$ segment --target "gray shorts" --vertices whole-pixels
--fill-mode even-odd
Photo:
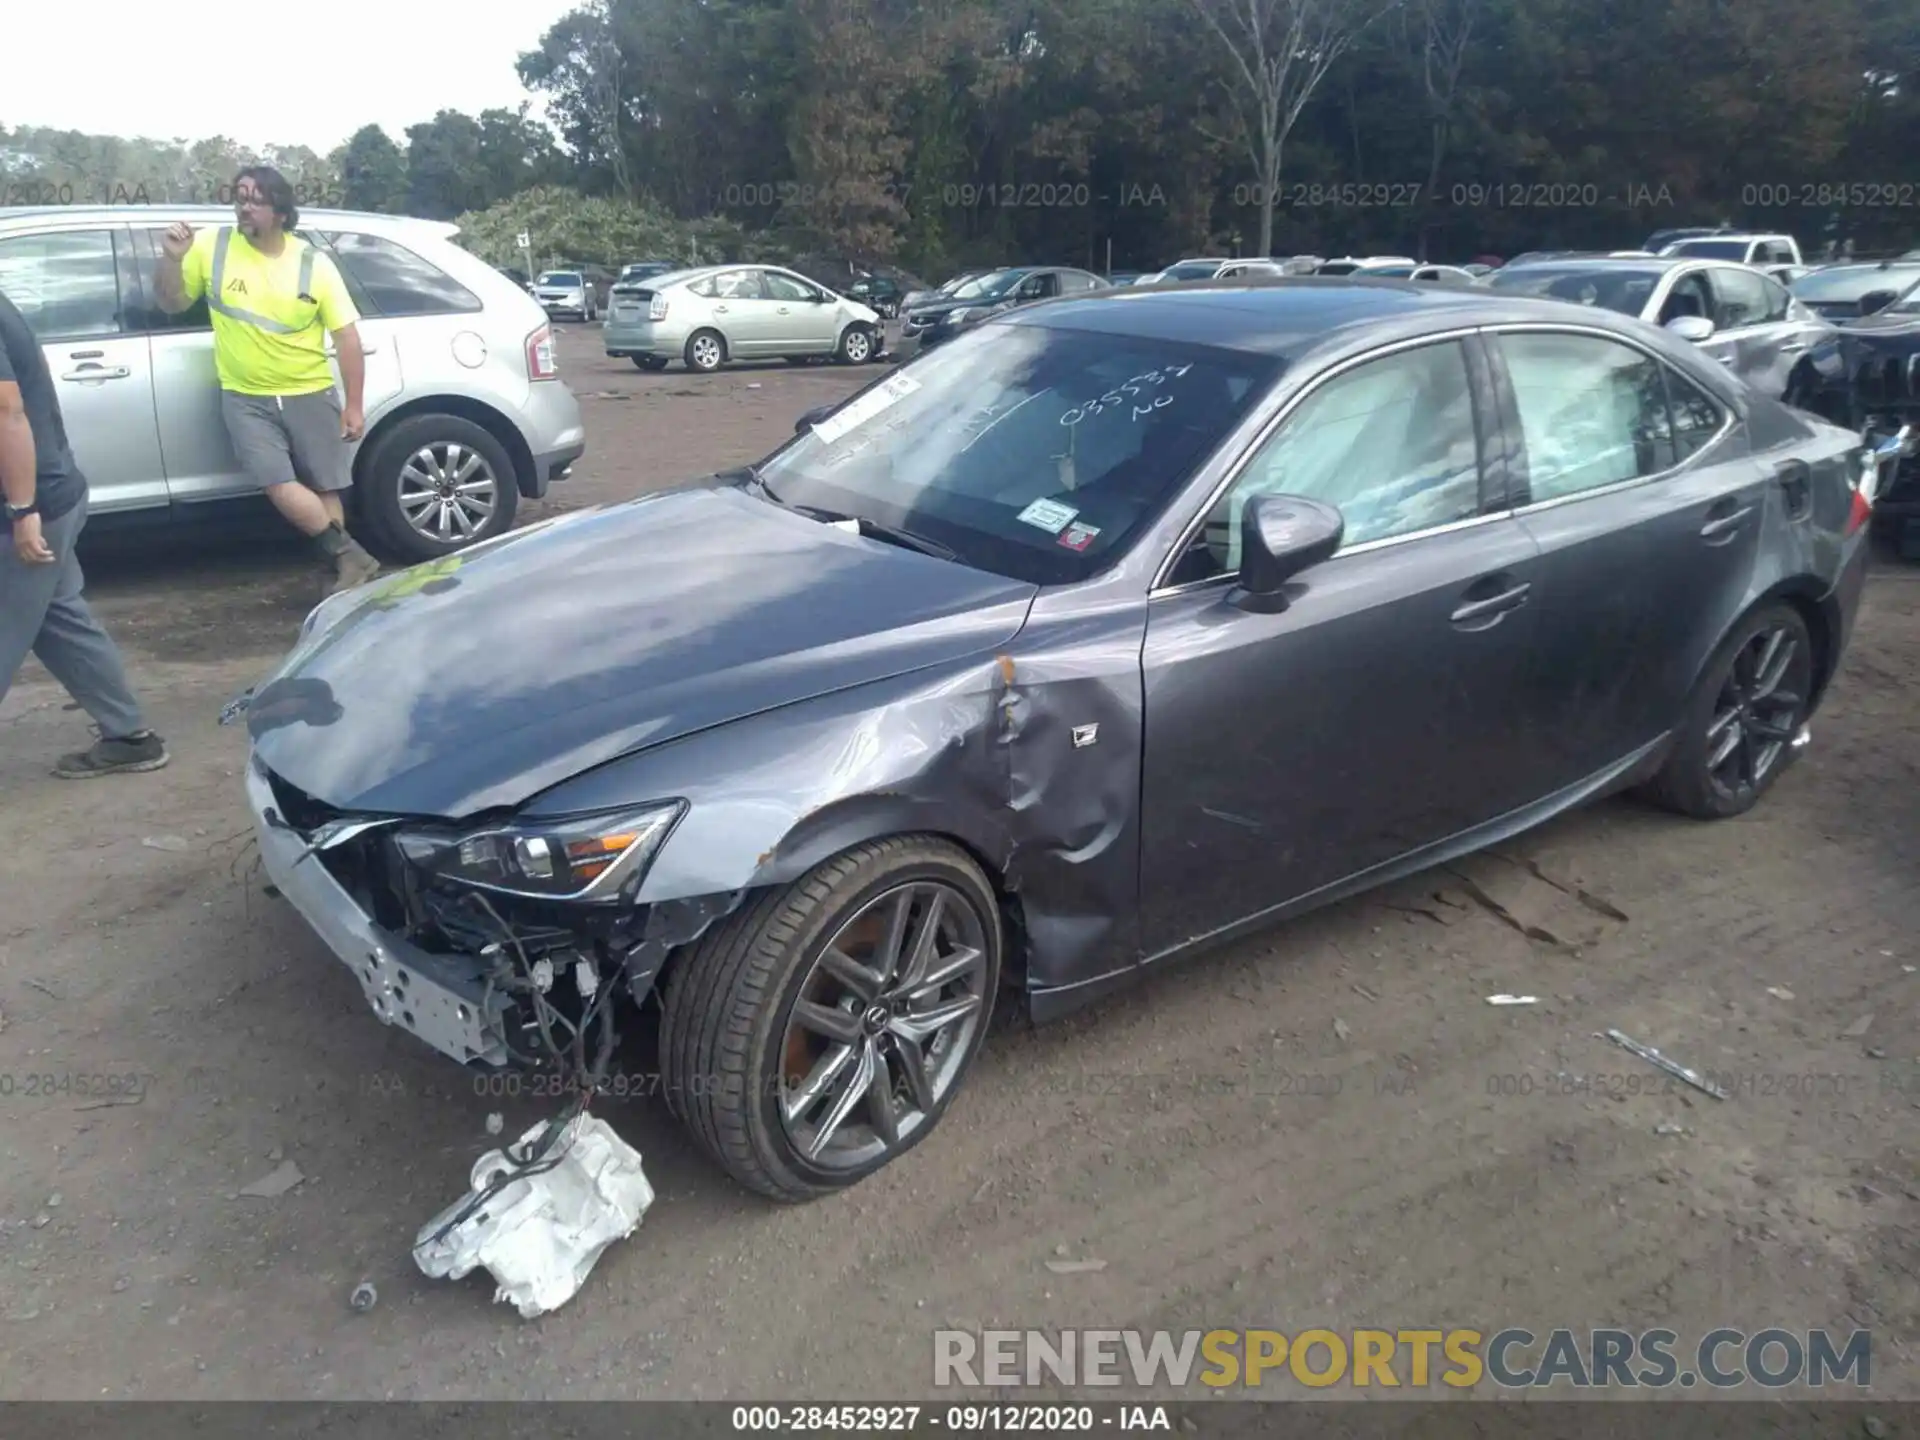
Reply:
[[[318,492],[336,492],[350,488],[352,479],[347,442],[340,435],[342,405],[334,389],[302,395],[280,397],[246,395],[231,391],[222,391],[222,412],[232,444],[245,472],[263,488],[298,481]]]

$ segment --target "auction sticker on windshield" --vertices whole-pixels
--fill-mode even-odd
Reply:
[[[813,433],[826,443],[831,444],[888,409],[921,387],[919,382],[908,375],[899,373],[811,427]]]
[[[1016,519],[1056,535],[1072,521],[1078,513],[1076,509],[1056,501],[1043,498],[1033,502],[1020,512]]]

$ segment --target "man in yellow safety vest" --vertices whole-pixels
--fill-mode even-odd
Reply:
[[[222,393],[223,418],[239,460],[284,518],[315,542],[332,566],[336,591],[363,583],[378,573],[379,563],[346,532],[342,494],[353,484],[347,446],[363,434],[364,357],[357,329],[358,312],[332,259],[292,233],[299,223],[293,188],[276,169],[256,165],[239,171],[234,187],[236,224],[198,232],[182,222],[166,230],[156,277],[157,303],[170,314],[181,314],[205,296],[215,339],[215,364]],[[344,406],[337,395],[324,341],[329,332],[334,337],[345,393]]]

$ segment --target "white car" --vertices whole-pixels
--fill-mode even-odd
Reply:
[[[782,358],[796,362],[826,357],[851,365],[877,360],[884,345],[884,328],[876,311],[783,267],[761,264],[737,264],[678,271],[615,286],[602,340],[608,356],[629,358],[640,369],[659,370],[678,359],[690,370],[712,372],[732,360]]]
[[[508,531],[520,500],[541,498],[587,449],[578,399],[558,376],[551,318],[518,281],[458,245],[455,223],[316,208],[302,210],[300,237],[334,259],[361,315],[358,328],[365,356],[364,437],[354,448],[352,504],[360,532],[392,559],[407,563],[436,559]],[[20,308],[47,358],[95,516],[135,515],[190,522],[228,506],[261,507],[259,487],[242,466],[224,424],[206,300],[175,316],[151,303],[162,232],[177,221],[200,229],[234,225],[231,206],[122,205],[0,209],[0,287]]]
[[[1338,276],[1356,274],[1371,274],[1403,270],[1409,275],[1420,263],[1412,257],[1397,256],[1347,257],[1324,261],[1314,273],[1327,276]]]

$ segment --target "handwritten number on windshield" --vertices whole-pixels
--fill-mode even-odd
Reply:
[[[1143,387],[1165,384],[1169,380],[1182,377],[1193,367],[1190,363],[1136,375],[1103,395],[1064,412],[1058,422],[1064,427],[1072,427],[1093,416],[1128,405],[1128,397],[1139,397]],[[1163,392],[1149,403],[1131,405],[1131,419],[1135,421],[1172,402],[1172,395]]]

